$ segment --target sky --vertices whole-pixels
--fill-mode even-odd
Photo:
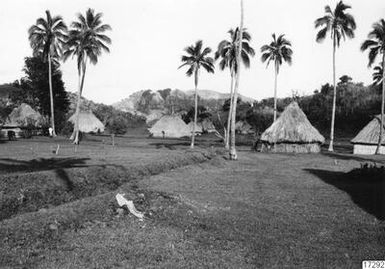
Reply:
[[[127,97],[135,91],[149,89],[155,90],[169,88],[173,89],[190,90],[194,85],[193,79],[185,75],[186,70],[178,69],[184,48],[200,40],[215,51],[219,42],[229,37],[227,31],[238,26],[240,21],[239,0],[114,0],[107,1],[94,0],[1,0],[0,17],[0,84],[12,82],[24,76],[22,70],[25,57],[33,55],[29,44],[27,30],[40,17],[44,17],[47,9],[54,15],[61,15],[68,25],[74,20],[79,12],[84,13],[89,7],[103,13],[102,21],[111,25],[112,29],[108,34],[112,38],[111,52],[100,57],[98,64],[87,68],[83,93],[86,98],[107,104],[111,104]],[[251,68],[241,70],[240,93],[258,100],[273,96],[274,72],[272,65],[268,69],[260,60],[260,46],[271,42],[271,33],[283,34],[292,42],[293,56],[293,64],[289,66],[285,64],[281,67],[278,79],[278,97],[290,97],[293,91],[303,94],[311,94],[323,84],[332,82],[332,44],[330,38],[319,44],[315,39],[314,19],[323,16],[325,5],[330,5],[333,9],[338,1],[324,0],[244,0],[245,18],[244,25],[252,36],[251,44],[257,52],[251,63]],[[367,54],[360,51],[360,45],[367,37],[373,23],[385,17],[385,0],[347,0],[346,3],[353,7],[349,11],[355,18],[357,25],[354,39],[343,42],[337,52],[337,77],[347,74],[355,81],[367,84],[371,83],[371,70],[367,68]],[[217,68],[214,75],[201,72],[198,88],[214,90],[225,93],[229,91],[230,77],[228,70],[221,71]],[[67,91],[77,92],[77,69],[75,59],[62,64],[63,79]]]

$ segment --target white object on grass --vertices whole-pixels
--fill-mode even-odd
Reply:
[[[134,216],[138,217],[140,221],[143,221],[144,215],[144,214],[136,210],[135,206],[134,205],[132,200],[128,200],[123,196],[126,194],[122,194],[118,193],[116,196],[116,200],[117,200],[119,206],[122,207],[125,205],[126,205],[128,209]]]

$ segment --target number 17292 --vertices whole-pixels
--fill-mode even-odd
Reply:
[[[381,268],[385,269],[385,260],[365,260],[363,261],[362,262],[362,269],[374,269]]]

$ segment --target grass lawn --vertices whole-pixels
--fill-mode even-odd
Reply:
[[[7,145],[7,156],[0,160],[2,196],[18,197],[21,187],[37,190],[39,185],[32,182],[20,183],[31,178],[42,184],[42,190],[47,186],[61,197],[55,204],[42,198],[41,203],[35,202],[35,208],[22,208],[0,221],[0,267],[11,268],[237,268],[361,268],[361,259],[385,259],[385,179],[370,181],[350,171],[369,161],[385,164],[383,156],[370,157],[352,156],[344,143],[342,153],[304,154],[271,154],[251,152],[248,147],[239,148],[239,161],[228,161],[220,154],[213,158],[211,146],[219,146],[212,141],[201,143],[196,152],[188,151],[188,141],[127,138],[118,138],[115,150],[100,142],[100,138],[92,138],[98,141],[84,141],[75,155],[71,145],[63,143],[63,151],[53,157],[49,150],[56,142],[38,140],[34,146],[44,148],[37,157],[15,154],[26,150],[25,145],[34,144],[23,141],[18,144],[13,142],[0,145],[0,151]],[[118,214],[114,195],[123,191],[147,217],[142,223],[128,213]],[[75,186],[72,190],[60,186],[60,176],[56,175],[57,184],[49,184],[48,175],[55,175],[61,168]],[[117,180],[129,176],[136,166],[149,172],[136,174],[127,180]],[[39,159],[56,160],[43,170]],[[80,163],[63,162],[77,158],[87,159]],[[108,184],[110,176],[116,184]]]

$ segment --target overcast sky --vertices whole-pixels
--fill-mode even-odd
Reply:
[[[113,0],[107,1],[93,0],[1,0],[0,17],[0,83],[11,82],[23,76],[22,70],[25,57],[32,54],[28,40],[27,29],[40,17],[45,16],[45,10],[49,9],[52,15],[61,15],[68,25],[79,11],[83,13],[89,6],[99,12],[104,12],[103,21],[111,25],[113,29],[108,35],[112,38],[111,53],[102,55],[97,65],[88,67],[85,81],[84,96],[94,101],[110,104],[128,96],[135,91],[145,89],[162,89],[167,88],[187,90],[193,88],[193,79],[186,77],[183,70],[177,70],[184,48],[197,40],[202,39],[205,46],[209,46],[215,50],[219,42],[228,37],[227,31],[239,25],[239,0]],[[332,48],[331,41],[327,40],[320,44],[315,42],[314,20],[324,14],[324,6],[330,4],[334,10],[337,1],[321,0],[244,0],[245,12],[245,24],[252,36],[252,45],[257,51],[256,57],[252,60],[250,69],[242,71],[240,90],[242,94],[259,99],[273,96],[274,73],[272,67],[268,68],[260,62],[260,47],[271,41],[271,33],[284,34],[292,42],[294,54],[292,66],[283,65],[278,80],[278,95],[282,97],[291,96],[292,90],[297,90],[301,93],[310,94],[322,84],[332,81]],[[349,11],[356,19],[357,27],[355,39],[343,42],[337,53],[337,77],[348,73],[355,81],[361,81],[367,84],[371,82],[371,71],[367,67],[367,53],[361,53],[359,48],[374,22],[385,17],[385,0],[350,0],[345,2],[353,7]],[[229,86],[229,72],[217,69],[214,75],[202,73],[199,82],[199,88],[228,92]],[[63,77],[67,91],[77,91],[77,73],[75,61],[70,61],[62,65]]]

